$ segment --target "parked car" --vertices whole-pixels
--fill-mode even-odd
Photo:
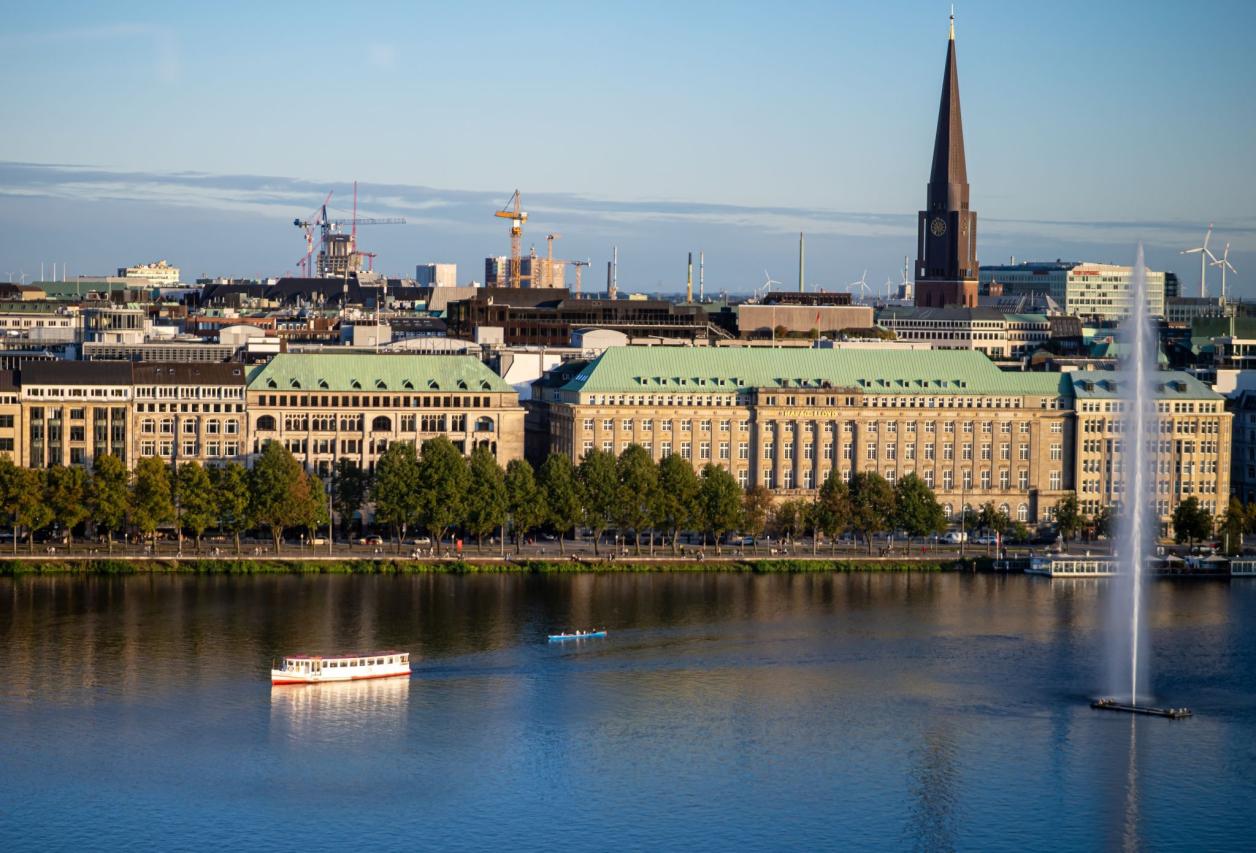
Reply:
[[[967,532],[951,531],[942,536],[942,541],[948,544],[958,544],[969,541]]]
[[[363,537],[358,540],[358,545],[377,546],[384,544],[384,540],[379,535],[371,535],[369,536]]]

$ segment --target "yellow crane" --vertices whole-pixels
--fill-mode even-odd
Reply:
[[[495,213],[496,217],[511,220],[511,251],[509,285],[516,288],[521,287],[521,241],[523,226],[527,219],[527,213],[521,210],[520,192],[516,189],[511,198],[503,208]]]

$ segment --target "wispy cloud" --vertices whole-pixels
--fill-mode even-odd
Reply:
[[[80,46],[84,44],[105,42],[117,46],[117,52],[151,56],[154,76],[163,83],[176,83],[181,76],[178,33],[170,27],[142,22],[121,22],[115,24],[87,27],[73,27],[56,30],[27,32],[10,32],[0,37],[0,50],[10,51],[22,48]]]

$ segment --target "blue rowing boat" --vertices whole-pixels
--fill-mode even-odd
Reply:
[[[607,637],[607,631],[604,629],[569,632],[548,635],[548,641],[553,642],[593,638],[603,638]]]

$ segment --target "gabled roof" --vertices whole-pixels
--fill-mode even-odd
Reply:
[[[1064,374],[1071,377],[1075,396],[1080,399],[1104,399],[1123,398],[1129,395],[1131,381],[1121,373],[1104,371]],[[1162,400],[1171,399],[1219,401],[1224,398],[1193,376],[1182,371],[1161,371],[1154,374],[1156,398]]]
[[[266,364],[255,369],[248,379],[249,390],[364,392],[512,392],[512,388],[475,357],[451,355],[279,354]]]
[[[956,350],[881,350],[631,347],[611,347],[562,388],[566,391],[630,393],[729,393],[757,388],[803,389],[856,388],[867,393],[898,394],[942,394],[1071,395],[1068,379],[1059,373],[1003,372],[981,352]]]

